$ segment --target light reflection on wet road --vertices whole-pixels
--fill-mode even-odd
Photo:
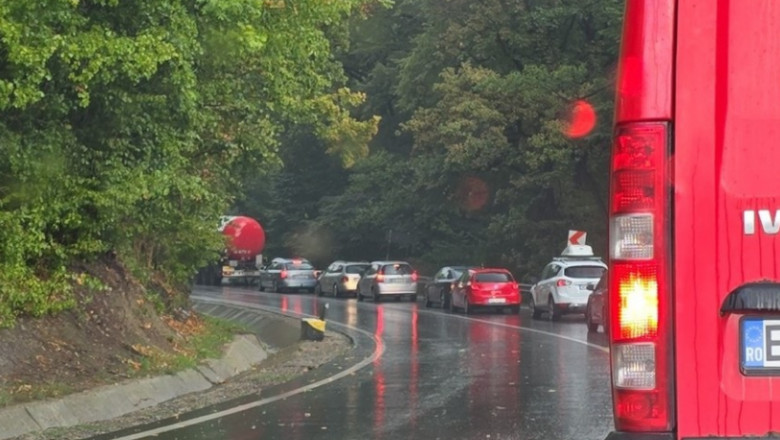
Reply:
[[[158,434],[159,439],[456,439],[603,439],[611,428],[608,358],[603,334],[589,336],[582,317],[566,317],[560,322],[533,321],[527,309],[517,315],[482,313],[469,317],[455,315],[405,302],[359,303],[353,299],[324,299],[302,294],[283,295],[230,288],[216,290],[203,288],[195,292],[201,297],[199,308],[213,312],[227,309],[217,303],[226,301],[247,311],[255,306],[276,309],[289,313],[314,315],[323,301],[329,303],[328,315],[329,329],[346,331],[357,343],[356,357],[348,364],[318,369],[279,389],[280,393],[311,384],[371,356],[378,344],[383,354],[345,377],[297,394],[216,419]],[[360,329],[362,333],[341,328],[337,323]]]

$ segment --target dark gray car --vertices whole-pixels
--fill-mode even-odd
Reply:
[[[445,266],[438,270],[431,281],[424,287],[425,303],[426,307],[432,307],[434,303],[438,304],[441,308],[445,309],[449,308],[452,283],[454,283],[468,268],[468,266]]]

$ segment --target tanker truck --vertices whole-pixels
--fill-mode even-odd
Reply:
[[[219,259],[208,266],[203,268],[198,272],[196,282],[205,285],[222,285],[224,279],[229,284],[237,281],[249,285],[258,281],[262,264],[262,253],[265,243],[265,233],[261,225],[252,218],[244,216],[223,216],[220,220],[219,230],[225,238],[226,245]]]

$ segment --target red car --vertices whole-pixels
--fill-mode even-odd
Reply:
[[[587,327],[589,332],[597,332],[599,325],[603,326],[605,334],[608,334],[609,322],[606,311],[606,300],[608,275],[606,272],[596,285],[593,291],[588,297],[586,308],[585,316]]]
[[[520,293],[518,284],[508,270],[501,268],[475,268],[465,271],[457,281],[453,283],[450,304],[450,311],[462,310],[467,314],[472,313],[477,307],[484,308],[490,307],[503,309],[507,308],[515,313],[519,312],[520,302]]]

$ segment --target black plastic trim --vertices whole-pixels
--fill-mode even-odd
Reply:
[[[660,433],[646,433],[624,432],[614,432],[609,433],[605,440],[675,440],[674,434],[670,432]]]
[[[720,310],[722,315],[733,313],[777,312],[780,312],[780,283],[767,281],[744,284],[738,287],[728,294],[723,303]]]

